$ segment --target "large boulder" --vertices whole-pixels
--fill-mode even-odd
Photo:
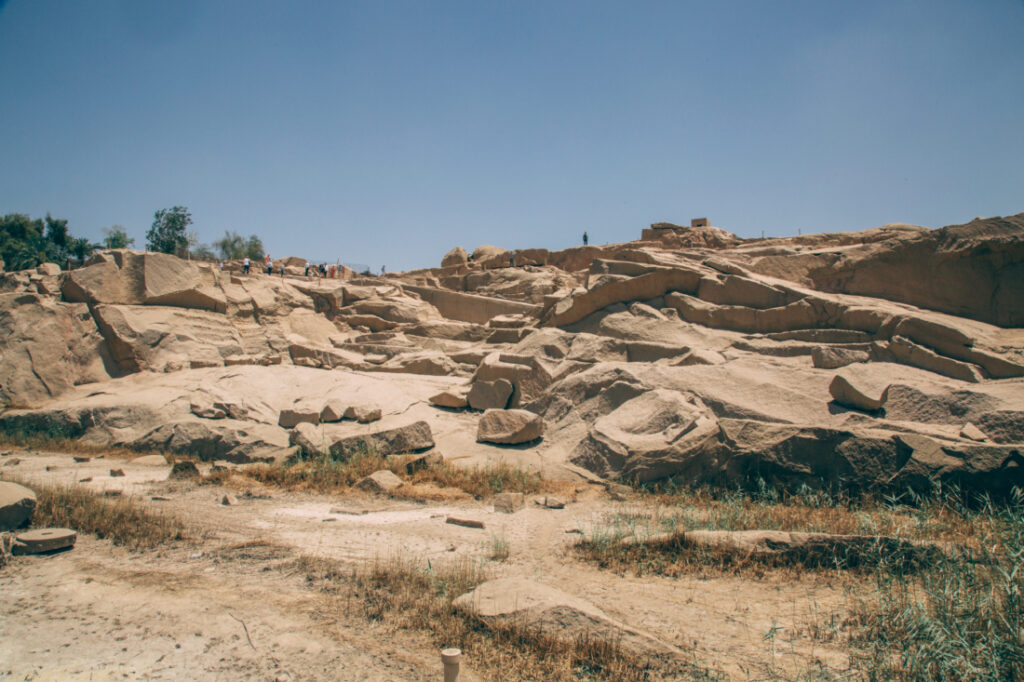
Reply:
[[[185,308],[194,308],[223,312],[227,311],[227,300],[223,291],[217,285],[214,273],[208,265],[201,266],[167,254],[120,250],[112,252],[112,257],[69,273],[62,287],[62,293],[67,301],[92,303],[164,305]]]
[[[28,525],[31,519],[36,506],[36,496],[33,490],[26,487],[12,482],[0,481],[0,531],[10,531]]]
[[[354,314],[362,316],[374,316],[388,322],[396,324],[416,324],[441,319],[441,315],[433,305],[424,301],[402,296],[392,296],[384,298],[373,298],[357,301],[341,310],[342,314]]]
[[[658,389],[644,392],[626,401],[609,413],[595,420],[587,436],[573,452],[572,461],[606,478],[624,477],[640,481],[656,480],[687,471],[693,458],[717,441],[719,430],[716,418],[698,397],[669,390]]]
[[[511,382],[503,378],[499,378],[494,381],[477,381],[473,383],[466,397],[466,401],[471,408],[476,410],[505,409],[513,392],[513,386]]]
[[[510,410],[498,409],[492,409],[486,411],[479,421],[476,441],[502,444],[517,444],[531,442],[541,438],[544,433],[544,421],[541,416],[525,410],[514,409]]]
[[[424,421],[418,421],[404,426],[371,433],[343,438],[332,443],[330,447],[330,455],[346,458],[361,452],[371,452],[383,456],[416,452],[428,449],[434,446],[433,436],[429,425]]]
[[[192,368],[224,366],[228,357],[242,355],[253,348],[252,339],[245,340],[226,316],[208,311],[150,306],[120,305],[95,305],[92,310],[118,370],[124,374],[147,370],[161,372]],[[265,353],[271,351],[265,340],[258,348]]]
[[[850,374],[837,374],[829,384],[829,391],[833,398],[838,404],[860,410],[869,411],[876,411],[881,409],[885,403],[887,398],[889,383],[884,377],[874,379],[862,375],[858,376]]]

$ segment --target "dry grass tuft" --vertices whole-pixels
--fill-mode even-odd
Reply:
[[[623,506],[596,527],[576,545],[581,557],[618,572],[652,573],[669,576],[739,574],[760,578],[771,572],[841,572],[853,569],[868,573],[881,566],[903,572],[920,568],[920,561],[909,555],[893,556],[890,543],[880,541],[876,547],[829,556],[778,555],[752,557],[725,550],[688,547],[679,541],[643,542],[646,537],[697,529],[729,531],[758,530],[800,531],[936,542],[963,550],[978,549],[980,539],[989,531],[991,522],[987,516],[964,512],[968,507],[961,493],[953,489],[932,497],[880,498],[865,496],[854,498],[806,489],[793,493],[778,492],[763,486],[756,492],[697,489],[676,489],[656,491],[641,495],[635,503]],[[642,542],[620,543],[620,538],[636,538]]]
[[[638,505],[615,515],[576,546],[581,556],[603,567],[624,572],[704,576],[724,573],[759,578],[770,572],[786,572],[791,579],[804,580],[810,576],[850,577],[850,615],[832,635],[850,643],[851,673],[858,679],[937,680],[993,679],[1024,680],[1024,493],[1016,490],[1013,498],[996,503],[985,497],[971,497],[956,489],[939,489],[928,497],[847,498],[809,490],[789,495],[764,488],[755,493],[675,490],[643,494]],[[910,562],[880,542],[878,551],[859,556],[834,557],[834,561],[805,562],[802,557],[785,555],[756,558],[724,550],[696,549],[674,540],[620,543],[621,536],[642,538],[661,532],[704,528],[715,530],[767,529],[894,537],[945,543],[952,551],[933,553],[927,562]]]
[[[587,638],[564,640],[515,623],[496,627],[486,625],[476,617],[454,610],[451,602],[489,577],[480,564],[464,558],[445,565],[422,564],[404,557],[377,560],[361,568],[351,568],[329,560],[305,557],[298,560],[309,581],[338,599],[339,605],[354,603],[361,617],[397,628],[426,633],[434,645],[441,647],[458,646],[464,653],[468,667],[486,680],[624,680],[681,679],[673,674],[684,670],[655,667],[664,664],[639,657],[624,650],[614,642]],[[695,676],[699,670],[687,667],[688,677]]]
[[[881,570],[875,573],[875,590],[852,597],[854,618],[853,645],[858,648],[853,661],[876,679],[920,680],[962,680],[969,679],[1024,680],[1024,497],[1018,489],[1013,500],[996,505],[983,498],[980,505],[951,506],[952,511],[977,522],[983,533],[976,540],[976,549],[948,557],[918,574]]]
[[[161,451],[142,449],[133,449],[112,445],[102,445],[86,443],[65,436],[42,433],[27,433],[23,431],[0,431],[0,447],[12,447],[64,454],[72,454],[119,459],[131,459],[142,456],[154,454],[164,455],[170,463],[174,461],[174,455]]]
[[[450,500],[468,495],[481,499],[503,492],[562,492],[571,484],[546,480],[539,473],[516,468],[504,463],[493,464],[482,468],[463,469],[446,462],[429,466],[410,475],[406,470],[405,460],[399,457],[383,457],[371,451],[363,450],[346,459],[320,456],[295,461],[253,465],[233,474],[265,485],[271,485],[293,490],[305,490],[326,493],[345,492],[362,478],[378,470],[390,470],[407,483],[392,493],[394,497],[424,500]],[[232,477],[233,472],[214,472],[203,481],[221,485]]]
[[[16,481],[36,491],[37,503],[33,518],[33,525],[37,527],[65,527],[81,532],[91,533],[133,550],[150,549],[190,538],[185,525],[179,518],[147,509],[128,498],[105,498],[80,486],[43,484]]]

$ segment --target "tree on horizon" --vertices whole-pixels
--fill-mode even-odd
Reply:
[[[175,206],[169,209],[158,210],[154,215],[154,221],[146,236],[146,244],[147,250],[185,256],[189,246],[189,235],[187,229],[193,222],[190,211],[185,206]]]

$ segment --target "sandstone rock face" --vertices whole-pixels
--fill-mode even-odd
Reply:
[[[542,437],[544,433],[544,421],[540,416],[524,410],[491,409],[486,411],[478,423],[477,441],[502,444],[512,444],[525,443],[536,440]]]
[[[0,430],[51,433],[93,444],[162,449],[206,460],[253,461],[284,459],[300,449],[311,455],[343,457],[364,448],[406,453],[436,446],[474,466],[508,455],[487,443],[516,443],[518,460],[560,471],[643,481],[674,477],[686,483],[754,487],[844,486],[853,489],[927,488],[936,479],[996,494],[1024,482],[1024,322],[1021,269],[1022,215],[933,230],[901,224],[852,233],[744,241],[717,228],[655,225],[642,241],[556,250],[480,248],[470,258],[456,248],[441,267],[363,279],[343,270],[341,278],[308,280],[213,268],[159,254],[117,251],[99,253],[83,268],[62,274],[49,267],[0,274],[0,406]],[[513,408],[480,417],[461,408]]]
[[[812,269],[807,275],[818,289],[889,299],[1003,326],[1024,326],[1024,241],[1020,238],[1024,228],[1024,213],[1004,218],[979,219],[963,225],[953,225],[935,231],[905,232],[892,241],[868,243],[846,250],[843,260],[830,266]]]
[[[0,481],[0,531],[10,531],[26,525],[30,522],[36,506],[36,495],[32,490],[21,485],[12,482]]]
[[[13,294],[0,294],[0,405],[20,404],[36,405],[60,395],[76,385],[104,381],[120,374],[86,305],[60,303],[36,294]]]

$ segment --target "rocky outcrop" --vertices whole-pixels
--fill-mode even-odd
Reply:
[[[1024,325],[1024,213],[1002,218],[977,219],[967,224],[950,226],[934,231],[910,227],[882,228],[880,234],[857,233],[846,238],[860,240],[838,251],[831,250],[815,256],[799,273],[799,278],[820,290],[886,299],[1007,327]],[[752,270],[796,279],[797,273],[786,267],[786,256],[755,257],[746,264]]]
[[[442,268],[446,268],[455,266],[464,265],[468,262],[468,257],[467,253],[463,247],[457,246],[452,249],[442,258],[441,265]]]
[[[345,457],[364,448],[388,452],[451,446],[461,462],[483,463],[502,453],[490,443],[516,444],[523,462],[611,479],[647,481],[671,477],[690,483],[892,489],[946,480],[974,489],[1005,491],[1015,483],[1024,435],[1024,331],[1011,325],[1019,322],[1021,226],[1020,216],[935,230],[897,224],[857,233],[743,241],[716,228],[651,227],[656,239],[561,250],[480,248],[470,258],[456,248],[439,268],[364,278],[305,279],[300,260],[284,259],[285,276],[246,275],[164,255],[122,251],[103,252],[70,275],[49,267],[0,275],[0,400],[15,408],[0,414],[0,429],[49,431],[91,443],[160,448],[242,460],[285,457],[300,449],[311,455]]]

